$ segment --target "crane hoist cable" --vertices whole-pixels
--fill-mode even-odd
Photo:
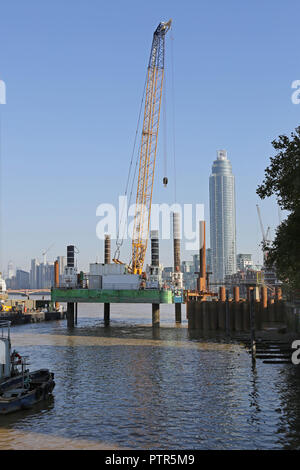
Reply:
[[[174,201],[176,204],[177,196],[176,172],[176,148],[175,127],[175,90],[174,69],[174,43],[173,28],[171,28],[171,34],[170,38],[171,42],[171,71],[172,93],[172,123],[173,145],[173,155],[174,177]]]
[[[164,164],[164,174],[163,183],[166,188],[167,186],[168,181],[167,174],[167,100],[166,73],[164,77],[163,96],[163,144]]]
[[[135,134],[134,142],[128,172],[127,180],[125,189],[124,196],[127,197],[129,185],[130,182],[133,163],[135,153],[138,134],[140,126],[141,117],[145,94],[147,80],[146,76],[143,91],[142,98],[139,111],[137,126]],[[114,259],[118,259],[120,255],[120,249],[123,243],[124,239],[124,233],[120,235],[120,225],[122,225],[123,221],[125,206],[125,199],[124,201],[120,216],[120,224],[118,228],[116,243],[116,248],[114,256]],[[138,161],[138,157],[137,155],[136,160],[135,170],[133,175],[129,201],[127,208],[127,212],[131,202],[132,192]]]

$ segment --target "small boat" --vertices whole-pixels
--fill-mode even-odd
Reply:
[[[10,321],[0,321],[0,415],[11,413],[16,411],[30,408],[37,403],[48,398],[52,393],[55,386],[54,378],[54,374],[47,369],[42,369],[31,372],[27,367],[29,363],[26,356],[21,357],[15,350],[11,353],[10,330]]]

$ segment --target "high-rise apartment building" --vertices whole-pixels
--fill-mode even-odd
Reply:
[[[39,263],[37,259],[33,259],[31,260],[30,279],[30,288],[35,289],[37,288],[37,275]]]
[[[21,269],[17,269],[16,274],[16,289],[29,289],[30,285],[29,278],[29,274],[28,272]]]
[[[223,283],[226,275],[230,275],[236,272],[236,226],[235,203],[235,182],[231,164],[227,157],[227,153],[224,149],[217,152],[217,159],[213,162],[212,169],[212,173],[209,179],[210,222],[210,245],[212,252],[212,257],[211,261],[213,274],[213,281]]]
[[[14,271],[13,264],[10,260],[8,264],[7,278],[10,279],[14,276]]]
[[[47,262],[46,264],[42,263],[38,266],[37,271],[37,287],[38,289],[49,288],[53,287],[54,283],[54,263],[49,263]]]

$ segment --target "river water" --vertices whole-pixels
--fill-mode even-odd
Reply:
[[[0,449],[249,449],[300,449],[300,366],[285,364],[277,365],[265,364],[259,359],[254,368],[248,353],[243,344],[223,339],[216,340],[190,337],[185,318],[181,326],[174,326],[174,305],[161,305],[161,328],[155,332],[151,326],[151,305],[111,305],[111,326],[103,327],[103,305],[81,304],[79,308],[77,327],[69,331],[65,320],[12,327],[12,346],[22,354],[30,356],[30,369],[49,368],[55,375],[56,386],[53,393],[53,399],[30,410],[0,417]]]

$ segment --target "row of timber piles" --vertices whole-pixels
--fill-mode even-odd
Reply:
[[[104,260],[105,264],[110,264],[111,262],[111,242],[110,235],[105,235],[104,250]],[[108,326],[110,322],[110,303],[104,303],[104,322],[105,326]]]
[[[77,303],[72,302],[68,302],[67,305],[67,323],[68,327],[74,327],[74,324],[77,324],[77,311],[78,307]],[[75,264],[75,247],[74,245],[70,245],[68,246],[67,247],[67,267],[74,268]],[[56,285],[56,281],[55,279],[55,283]]]
[[[208,331],[250,331],[250,295],[245,299],[239,299],[239,287],[234,287],[234,298],[230,299],[226,298],[225,288],[221,286],[218,300],[214,300],[210,301],[202,300],[199,297],[191,298],[187,301],[187,316],[189,329]],[[255,330],[260,330],[269,323],[278,322],[285,322],[284,307],[280,291],[277,292],[275,299],[267,299],[267,290],[264,286],[261,291],[259,300],[254,301]]]

